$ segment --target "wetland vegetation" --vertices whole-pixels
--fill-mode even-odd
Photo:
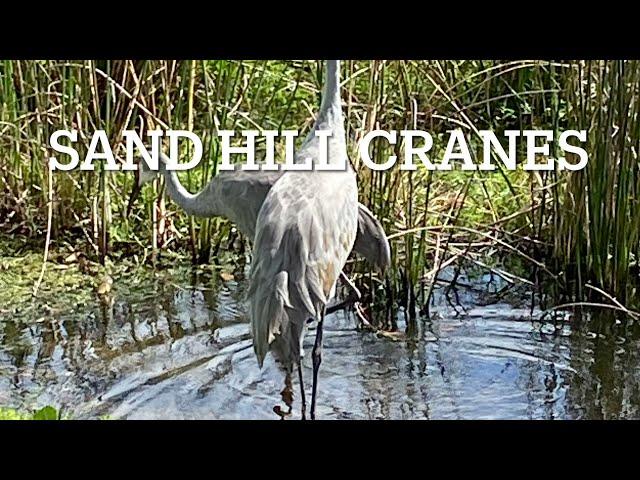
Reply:
[[[340,418],[459,418],[492,416],[491,403],[501,406],[494,416],[520,418],[636,418],[640,410],[638,344],[640,253],[640,63],[633,61],[344,61],[343,102],[352,159],[357,159],[356,144],[370,130],[426,130],[434,136],[433,156],[441,159],[451,128],[462,128],[475,158],[482,159],[480,131],[531,130],[586,130],[589,162],[582,171],[430,171],[374,171],[356,162],[360,199],[381,221],[391,241],[392,266],[384,277],[370,271],[363,261],[353,257],[346,270],[364,292],[376,332],[356,332],[347,315],[335,314],[328,347],[345,353],[328,368],[326,416]],[[313,61],[2,61],[0,69],[0,405],[30,412],[49,404],[80,417],[151,417],[164,415],[179,417],[262,417],[256,406],[268,403],[275,375],[270,366],[261,378],[246,353],[247,335],[242,297],[251,244],[227,220],[190,218],[164,197],[162,178],[138,191],[134,172],[49,172],[47,139],[57,129],[77,129],[82,159],[94,130],[106,130],[115,153],[123,160],[122,130],[189,129],[203,139],[204,161],[179,177],[191,192],[201,189],[215,175],[220,152],[216,130],[266,129],[307,131],[318,104],[323,64]],[[372,142],[372,158],[401,157],[403,143]],[[355,387],[339,374],[358,371]]]

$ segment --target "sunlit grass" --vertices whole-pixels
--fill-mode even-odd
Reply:
[[[404,296],[429,288],[438,266],[465,260],[505,268],[500,258],[503,253],[537,261],[517,273],[531,281],[550,280],[575,300],[591,294],[581,286],[590,281],[626,303],[636,299],[633,269],[640,253],[640,179],[637,152],[640,147],[638,104],[640,69],[638,62],[558,62],[526,61],[493,62],[473,61],[346,61],[343,67],[343,99],[352,158],[356,159],[355,144],[374,127],[387,130],[422,129],[434,134],[434,158],[440,157],[448,129],[460,128],[477,144],[477,130],[492,129],[499,135],[506,129],[588,129],[590,164],[584,172],[428,172],[424,169],[411,174],[395,169],[380,175],[358,164],[360,200],[372,208],[392,237],[393,265],[390,285]],[[0,63],[0,188],[7,193],[0,198],[0,233],[44,240],[47,227],[48,180],[47,175],[48,137],[57,128],[79,129],[83,141],[79,149],[82,157],[94,129],[105,129],[120,156],[124,150],[119,138],[123,129],[171,128],[192,130],[203,139],[205,158],[198,168],[180,176],[191,192],[202,188],[215,173],[219,150],[215,129],[295,129],[306,132],[319,103],[322,64],[310,61],[6,61]],[[233,232],[226,220],[190,218],[162,196],[162,181],[144,189],[129,216],[125,215],[136,180],[132,173],[58,172],[53,176],[52,239],[73,242],[91,261],[106,263],[121,250],[133,251],[141,258],[155,259],[157,252],[169,249],[189,254],[197,264],[210,261],[231,243]],[[396,153],[387,144],[374,142],[373,151],[377,159]]]

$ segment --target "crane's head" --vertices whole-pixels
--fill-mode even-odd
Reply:
[[[138,185],[141,186],[153,180],[157,176],[158,172],[153,172],[147,165],[145,161],[139,160],[138,163]]]
[[[138,158],[137,166],[138,165],[137,184],[134,184],[125,213],[125,217],[129,217],[132,210],[135,202],[139,196],[143,185],[153,180],[157,176],[158,172],[155,172],[150,169],[145,162]]]

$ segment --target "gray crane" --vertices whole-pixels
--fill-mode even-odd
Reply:
[[[234,223],[242,234],[253,241],[258,214],[269,191],[285,172],[281,170],[275,171],[245,171],[240,169],[240,165],[234,165],[235,170],[220,171],[199,193],[192,194],[185,189],[175,172],[166,169],[166,163],[170,160],[160,151],[159,156],[159,172],[165,177],[166,191],[168,197],[188,214],[202,218],[223,217]],[[383,273],[390,264],[390,247],[384,230],[379,221],[367,207],[358,203],[358,230],[353,250]],[[137,197],[142,185],[156,178],[156,173],[149,170],[144,163],[140,163],[139,185],[132,194],[128,211]]]
[[[296,364],[298,368],[304,418],[306,404],[300,359],[302,352],[302,340],[309,321],[317,321],[316,338],[312,355],[313,365],[313,381],[311,419],[315,418],[315,409],[318,373],[321,360],[322,328],[327,303],[334,296],[337,279],[352,248],[383,271],[390,263],[390,250],[383,227],[365,206],[358,204],[355,174],[348,163],[339,88],[339,61],[328,61],[321,107],[313,128],[296,154],[296,160],[318,157],[318,141],[315,130],[330,130],[332,135],[329,141],[329,164],[345,160],[348,169],[340,172],[252,171],[233,170],[221,172],[199,193],[191,194],[181,185],[175,172],[166,170],[167,157],[160,153],[160,170],[166,178],[167,194],[189,214],[201,217],[223,216],[236,223],[241,232],[254,239],[251,284],[249,290],[251,324],[256,354],[261,367],[267,351],[271,350],[287,374],[283,398],[291,410],[291,373]],[[140,173],[140,184],[154,176],[143,169]]]
[[[258,214],[254,241],[249,298],[254,350],[261,366],[267,352],[271,351],[286,373],[285,389],[282,397],[291,409],[291,374],[297,364],[301,391],[303,418],[306,408],[301,362],[302,340],[310,320],[317,322],[315,343],[312,352],[313,375],[312,396],[310,415],[314,419],[323,336],[323,323],[328,302],[334,295],[338,278],[354,245],[358,228],[358,196],[356,175],[348,160],[340,91],[340,65],[338,60],[327,61],[321,106],[311,131],[296,153],[296,162],[319,161],[320,143],[315,131],[329,131],[327,162],[332,165],[345,165],[344,170],[286,171],[270,190]]]

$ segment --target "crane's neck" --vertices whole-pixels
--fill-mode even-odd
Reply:
[[[168,196],[189,215],[200,217],[209,217],[223,215],[219,196],[220,192],[213,188],[212,184],[196,194],[192,194],[183,187],[175,171],[167,170],[166,165],[169,160],[167,156],[160,152],[159,155],[159,170],[165,178],[165,182]]]
[[[320,110],[315,124],[329,122],[333,128],[338,127],[344,129],[343,121],[342,105],[340,93],[340,60],[328,60],[325,75],[325,81],[322,96],[322,100]]]
[[[344,122],[340,92],[340,62],[337,60],[327,60],[326,65],[321,105],[312,129],[307,137],[306,142],[313,139],[317,130],[331,130],[335,132],[334,137],[344,137]]]
[[[304,158],[304,152],[309,149],[314,150],[317,148],[318,142],[315,132],[320,130],[325,131],[331,131],[332,135],[329,138],[329,154],[328,163],[342,162],[342,157],[346,157],[346,140],[341,98],[340,95],[340,60],[327,60],[326,65],[325,74],[321,105],[316,117],[313,127],[307,136],[300,150],[300,158]],[[346,162],[349,169],[348,158]]]

